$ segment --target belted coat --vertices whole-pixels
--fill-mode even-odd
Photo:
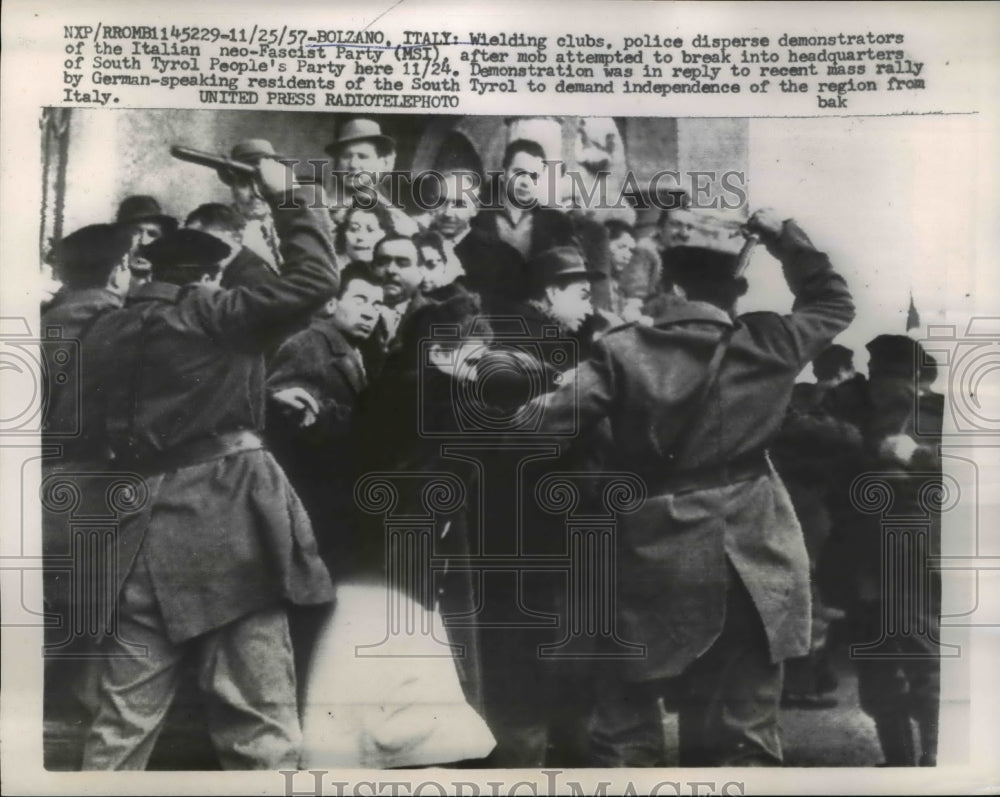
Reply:
[[[564,433],[609,419],[620,469],[635,472],[645,484],[646,497],[639,509],[618,519],[615,631],[621,640],[646,646],[644,656],[626,662],[627,678],[642,680],[675,676],[708,650],[723,628],[730,564],[748,589],[765,627],[771,660],[778,661],[808,653],[810,613],[809,566],[802,535],[788,493],[766,458],[766,447],[781,425],[798,373],[853,319],[854,307],[845,282],[797,226],[789,221],[768,249],[779,259],[795,300],[791,313],[760,312],[733,317],[711,304],[681,300],[670,304],[652,326],[628,325],[609,332],[596,343],[592,359],[580,365],[575,379],[537,402],[544,402],[541,431]],[[700,395],[715,348],[727,331],[730,337],[713,384],[705,396]]]

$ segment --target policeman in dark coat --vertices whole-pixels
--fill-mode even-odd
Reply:
[[[127,256],[131,247],[131,231],[119,225],[97,224],[84,227],[68,235],[55,245],[48,258],[54,267],[54,272],[63,285],[44,309],[41,316],[42,329],[55,331],[62,340],[79,342],[101,314],[121,307],[130,282]],[[78,410],[75,393],[79,386],[76,382],[58,382],[53,379],[45,382],[47,410],[44,426],[56,432],[76,422]],[[73,456],[90,461],[103,459],[103,450],[86,450],[89,434],[97,431],[95,423],[83,424],[82,436],[66,440],[65,444],[75,449]]]
[[[286,604],[318,604],[332,600],[332,584],[320,559],[305,510],[259,436],[264,420],[263,350],[277,328],[289,330],[305,320],[334,294],[338,284],[328,217],[284,189],[292,183],[285,167],[265,158],[258,166],[262,191],[271,204],[282,241],[283,273],[277,285],[222,291],[215,284],[227,246],[206,233],[187,229],[165,236],[145,249],[155,278],[134,294],[126,308],[98,320],[84,348],[85,359],[102,373],[104,419],[117,465],[143,475],[149,500],[123,523],[117,541],[116,633],[103,637],[97,713],[85,741],[84,769],[144,769],[174,693],[183,654],[190,651],[198,657],[200,687],[210,695],[208,729],[224,769],[288,768],[296,766],[301,742]],[[146,656],[134,656],[135,644],[146,647]]]
[[[107,515],[106,489],[115,476],[108,473],[108,450],[103,434],[103,419],[94,413],[95,405],[80,398],[88,388],[80,382],[90,371],[80,362],[79,347],[98,318],[121,307],[130,282],[129,261],[131,231],[119,225],[95,224],[74,231],[55,244],[48,258],[63,285],[41,313],[41,326],[48,341],[40,350],[45,359],[47,379],[43,383],[45,403],[42,437],[47,455],[43,461],[42,514],[44,569],[44,599],[47,612],[60,618],[60,625],[46,624],[47,659],[45,669],[46,710],[57,710],[61,718],[70,718],[77,709],[85,708],[90,696],[80,672],[80,657],[94,641],[90,631],[100,607],[92,600],[95,586],[104,582],[103,562],[89,555],[93,550],[78,541],[91,538],[87,529],[76,526],[72,517]],[[69,494],[76,496],[76,504],[59,499]]]
[[[748,284],[735,273],[737,257],[699,247],[679,247],[671,254],[670,276],[685,299],[671,305],[651,326],[629,325],[608,333],[596,344],[593,358],[579,367],[576,381],[535,402],[544,403],[543,430],[567,432],[578,417],[580,430],[609,417],[622,469],[636,471],[646,482],[648,495],[641,509],[618,520],[616,630],[620,639],[646,646],[643,659],[609,661],[590,722],[592,765],[655,765],[662,761],[662,742],[655,699],[659,695],[679,713],[681,765],[765,765],[782,763],[777,721],[783,659],[805,654],[809,647],[809,571],[803,536],[787,493],[767,459],[766,448],[782,422],[797,374],[853,319],[854,309],[846,284],[795,223],[760,212],[749,221],[781,265],[795,301],[791,314],[755,313],[735,317],[734,305]]]

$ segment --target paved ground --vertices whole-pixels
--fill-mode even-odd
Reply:
[[[800,767],[875,766],[883,761],[873,722],[858,708],[857,679],[845,656],[839,662],[837,667],[840,685],[834,696],[840,701],[837,707],[824,710],[783,709],[781,717],[782,738],[787,765]]]
[[[834,696],[840,701],[836,708],[820,710],[782,709],[781,724],[787,766],[799,767],[876,766],[882,760],[873,724],[858,708],[856,679],[845,654],[834,660],[840,684]],[[149,768],[165,770],[205,770],[217,768],[209,739],[204,730],[197,695],[189,691],[182,691],[172,712],[166,729],[158,744]],[[79,766],[79,733],[82,722],[65,716],[46,723],[45,753],[48,768],[54,770],[72,770]],[[677,727],[668,716],[665,725],[668,740],[675,739]]]

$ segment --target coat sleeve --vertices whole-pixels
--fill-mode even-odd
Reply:
[[[309,317],[334,295],[339,285],[339,278],[335,263],[332,230],[326,210],[310,208],[308,194],[289,191],[271,201],[283,264],[280,278],[270,283],[209,293],[198,291],[195,310],[204,329],[219,342],[240,351],[261,352],[307,322]]]
[[[283,342],[271,361],[267,378],[267,388],[270,394],[292,387],[300,387],[305,389],[318,399],[323,392],[325,359],[322,350],[322,342],[319,334],[310,328],[294,334]]]
[[[263,284],[270,284],[276,282],[280,277],[267,265],[265,261],[249,249],[244,247],[236,258],[224,268],[221,284],[223,288],[230,289],[243,286],[253,288]]]
[[[781,263],[785,279],[795,299],[791,313],[783,316],[768,314],[750,314],[744,317],[754,329],[762,344],[779,351],[782,356],[803,367],[828,346],[835,336],[848,327],[855,315],[853,300],[844,279],[833,268],[827,256],[816,250],[810,240],[794,221],[788,220],[778,239],[768,244],[768,249]],[[762,322],[764,318],[772,319],[776,323]],[[760,319],[762,323],[754,323],[753,319]]]
[[[310,328],[292,336],[282,344],[272,361],[267,381],[268,395],[292,387],[299,387],[310,393],[317,401],[320,411],[315,424],[307,428],[302,436],[318,444],[346,438],[350,421],[357,401],[357,395],[349,375],[350,364],[344,356],[331,358],[329,351],[321,335]]]
[[[591,429],[610,414],[616,395],[616,373],[617,369],[611,349],[602,340],[596,342],[591,357],[580,364],[573,374],[555,391],[537,397],[524,406],[525,418],[538,418],[537,430],[540,434],[564,437],[575,437]]]

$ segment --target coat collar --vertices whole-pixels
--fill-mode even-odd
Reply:
[[[345,337],[333,324],[329,318],[324,318],[313,322],[311,326],[325,341],[332,356],[346,363],[345,372],[353,388],[359,392],[365,387],[366,377],[363,360],[359,349],[351,344]]]
[[[66,287],[62,287],[53,298],[47,309],[53,309],[57,307],[83,306],[104,307],[120,307],[123,302],[121,296],[106,288],[102,287],[79,289],[70,289]]]
[[[693,301],[678,298],[675,302],[670,302],[657,317],[654,322],[653,327],[660,327],[689,322],[709,322],[716,323],[729,327],[735,327],[735,323],[731,316],[723,310],[707,302]]]
[[[332,354],[336,356],[342,356],[350,354],[355,350],[339,330],[334,325],[331,319],[327,318],[323,318],[313,322],[312,327],[317,333],[321,335],[326,342]]]
[[[134,303],[146,301],[164,301],[175,303],[182,291],[182,287],[165,282],[153,281],[140,286],[128,296],[129,303]]]

